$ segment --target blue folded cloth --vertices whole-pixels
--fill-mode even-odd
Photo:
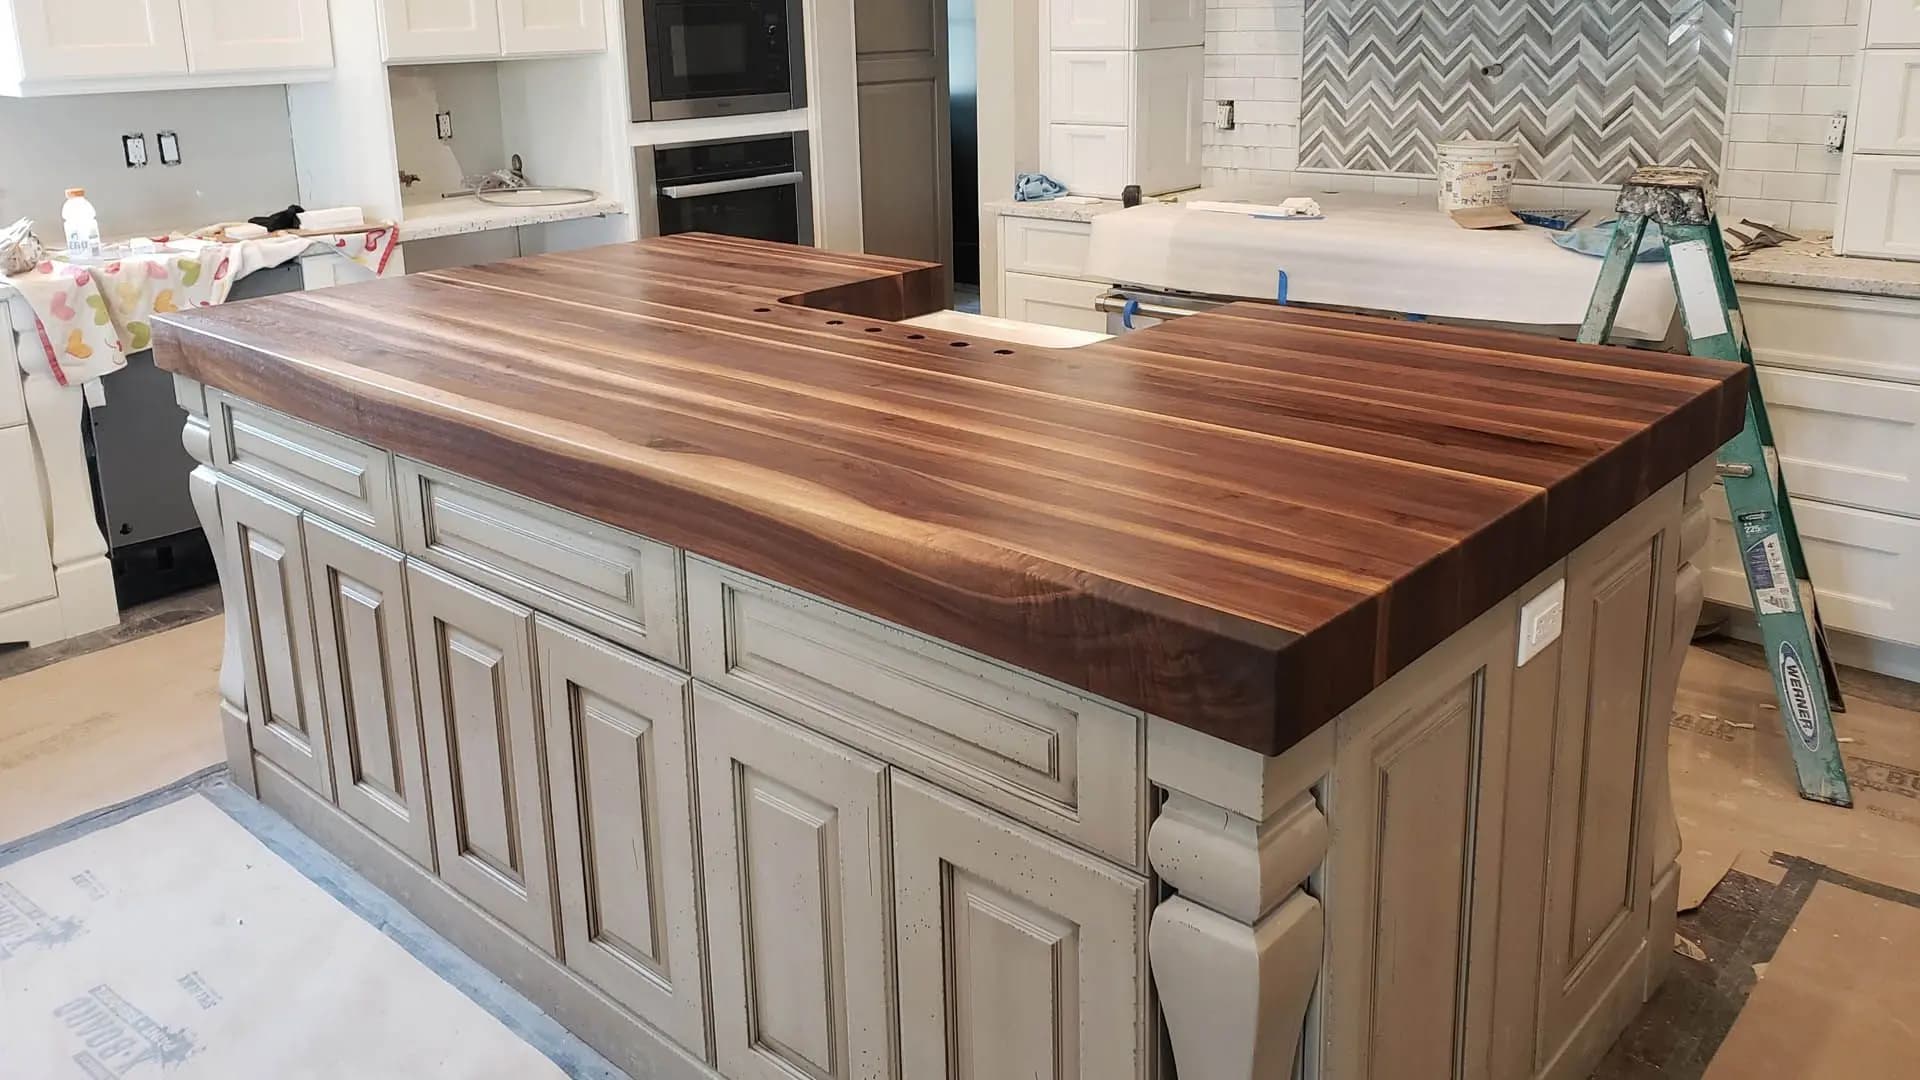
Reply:
[[[1551,238],[1555,244],[1565,249],[1590,256],[1604,258],[1612,241],[1617,219],[1610,219],[1582,229],[1554,233]],[[1657,226],[1649,223],[1643,234],[1635,262],[1646,263],[1666,261],[1667,256],[1665,242]]]
[[[1014,187],[1014,197],[1016,201],[1042,201],[1052,199],[1068,192],[1066,186],[1041,173],[1021,173],[1016,176]]]

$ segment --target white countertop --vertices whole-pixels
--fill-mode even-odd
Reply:
[[[1862,294],[1920,299],[1920,263],[1834,255],[1829,237],[1817,237],[1758,251],[1731,264],[1735,282],[1773,285]],[[1087,222],[1123,207],[1117,200],[1098,200],[1088,203],[1064,203],[1057,200],[1023,202],[1007,199],[982,203],[986,212],[1006,216]],[[1285,192],[1235,192],[1204,188],[1179,194],[1176,199],[1211,198],[1255,198],[1263,202],[1278,202]],[[1407,195],[1401,203],[1432,205],[1431,197]],[[1582,225],[1604,220],[1604,214],[1595,212],[1582,219]],[[1323,195],[1315,196],[1337,207],[1339,199]]]
[[[399,241],[404,242],[591,217],[601,217],[625,214],[626,208],[616,199],[598,198],[588,202],[550,206],[503,206],[480,202],[471,195],[403,205]]]

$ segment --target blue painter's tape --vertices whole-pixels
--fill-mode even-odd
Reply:
[[[1277,303],[1284,306],[1288,303],[1288,289],[1289,281],[1287,272],[1280,269],[1277,273],[1277,288],[1276,295]]]
[[[1133,329],[1133,317],[1140,305],[1138,299],[1129,299],[1124,306],[1121,314],[1123,327],[1129,330]]]

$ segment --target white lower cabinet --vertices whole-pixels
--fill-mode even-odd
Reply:
[[[56,591],[37,464],[29,427],[22,425],[0,429],[0,611],[52,597]],[[0,373],[0,379],[12,378],[10,373]]]
[[[228,592],[241,609],[233,614],[251,631],[245,674],[246,707],[254,751],[326,799],[333,799],[333,779],[323,715],[300,512],[293,505],[225,480],[218,486],[218,501],[237,587]]]
[[[893,989],[886,849],[886,769],[879,762],[789,722],[698,685],[694,688],[697,772],[711,957],[714,1027],[719,1068],[731,1080],[792,1080],[797,1077],[863,1080],[893,1076]]]
[[[393,551],[315,517],[303,521],[323,701],[340,809],[423,867],[434,866],[421,727],[407,612],[403,556]]]
[[[903,1080],[992,1080],[1013,1076],[1052,1080],[1116,1080],[1147,1076],[1151,1050],[1144,940],[1150,901],[1146,879],[1087,855],[898,771],[891,782]]]
[[[413,643],[418,669],[436,850],[440,879],[495,918],[551,954],[557,950],[534,687],[531,610],[412,560],[407,562],[407,575]]]
[[[1007,272],[1003,277],[1003,317],[1014,320],[1105,333],[1107,325],[1106,315],[1094,309],[1094,303],[1109,287],[1094,282]]]
[[[689,765],[690,678],[542,615],[535,619],[553,817],[565,964],[614,999],[693,1049],[704,1047],[706,1022]]]

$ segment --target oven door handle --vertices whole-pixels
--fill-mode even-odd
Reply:
[[[804,173],[798,170],[758,176],[706,182],[665,185],[658,187],[658,195],[671,199],[683,199],[712,195],[797,185],[804,179]]]

